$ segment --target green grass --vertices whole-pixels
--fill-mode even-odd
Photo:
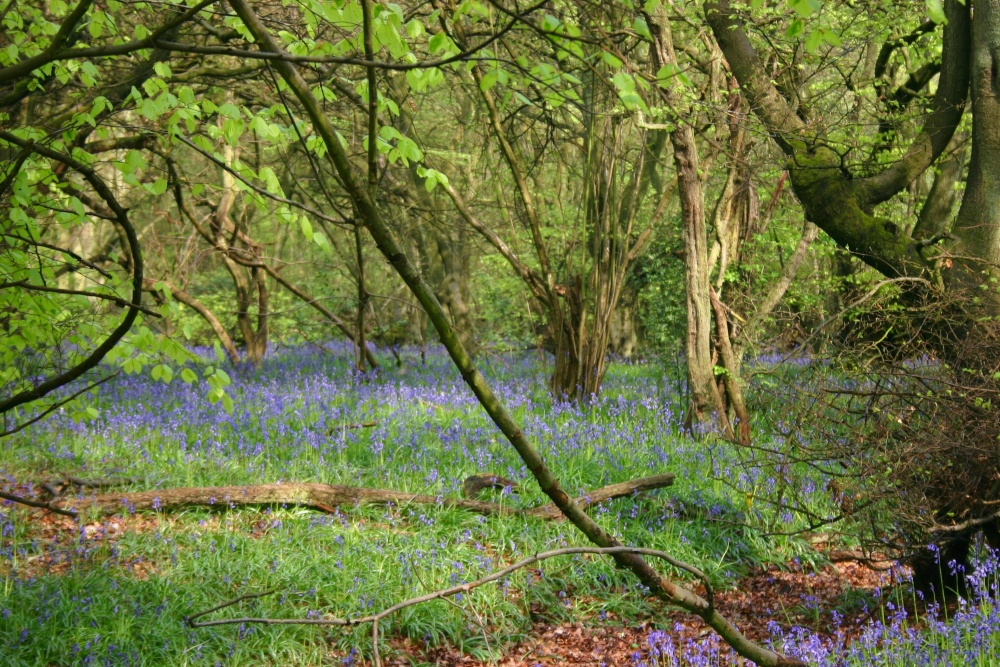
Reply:
[[[129,529],[110,539],[89,535],[113,525],[114,517],[88,524],[88,534],[46,531],[25,513],[9,510],[0,563],[0,639],[6,665],[334,665],[355,649],[364,657],[370,654],[370,628],[273,627],[189,629],[184,617],[241,594],[274,590],[278,593],[215,614],[300,618],[313,614],[360,616],[416,595],[478,577],[531,553],[585,542],[568,523],[485,517],[440,506],[343,507],[334,516],[296,507],[246,508],[122,516]],[[498,500],[526,508],[546,501],[507,445],[439,362],[427,370],[409,367],[363,384],[349,379],[343,362],[309,358],[283,367],[279,362],[233,384],[237,412],[229,417],[184,386],[163,387],[136,379],[95,399],[103,415],[90,425],[54,421],[0,447],[0,473],[21,483],[59,474],[139,476],[147,481],[132,488],[243,484],[293,480],[362,485],[453,496],[466,475],[485,470],[520,479],[523,493]],[[643,497],[618,499],[592,511],[602,525],[631,544],[664,550],[706,572],[721,587],[754,563],[785,560],[808,549],[802,543],[786,538],[764,539],[740,525],[742,497],[713,477],[712,460],[703,453],[710,440],[692,442],[677,426],[679,408],[650,367],[613,367],[603,400],[585,407],[553,406],[531,373],[494,361],[490,373],[568,491],[574,491],[660,472],[678,473],[676,486]],[[481,659],[499,658],[503,648],[523,638],[534,620],[627,624],[655,620],[661,607],[605,559],[579,556],[553,560],[450,602],[437,601],[406,609],[382,624],[383,654],[403,636],[427,647],[447,643]],[[370,429],[343,429],[343,425],[373,420],[380,425]]]

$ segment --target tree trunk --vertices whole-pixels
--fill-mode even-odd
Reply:
[[[213,312],[198,300],[183,290],[168,284],[167,288],[172,298],[190,308],[203,318],[213,331],[233,364],[239,364],[241,360],[239,353],[231,337]],[[144,279],[144,290],[152,293],[158,302],[162,302],[164,296],[163,292],[155,287],[157,281],[150,279]]]
[[[643,340],[643,333],[639,316],[638,295],[635,289],[626,285],[622,292],[619,302],[612,314],[609,333],[610,337],[609,349],[613,354],[626,359],[632,359],[637,353]]]
[[[593,368],[586,367],[583,354],[586,343],[587,329],[581,326],[583,311],[583,300],[581,281],[577,278],[570,280],[568,285],[562,288],[558,298],[550,309],[549,334],[553,337],[554,349],[554,367],[549,383],[549,389],[554,397],[566,400],[574,400],[596,394],[599,389],[599,383]],[[590,382],[584,382],[589,376]]]
[[[971,91],[973,122],[971,159],[964,197],[953,231],[956,241],[950,251],[953,256],[951,269],[944,274],[948,285],[964,290],[975,290],[989,277],[1000,278],[1000,151],[1000,35],[1000,0],[977,0],[972,28],[972,64]],[[993,289],[989,300],[988,313],[996,315],[1000,310],[1000,300]]]
[[[702,186],[698,172],[698,158],[693,131],[688,125],[682,125],[671,133],[679,189],[682,217],[686,288],[687,326],[685,344],[690,400],[687,423],[708,421],[715,414],[721,421],[726,419],[721,396],[715,381],[712,359],[712,332],[710,293],[710,267],[708,263],[708,247]]]
[[[425,221],[414,232],[417,238],[416,249],[422,271],[430,282],[438,299],[446,309],[465,345],[474,351],[478,347],[475,340],[472,313],[468,303],[468,268],[465,233],[463,229],[456,229],[450,220],[445,219],[444,212],[433,194],[427,191],[417,170],[419,165],[414,162],[407,171],[412,195],[427,214]],[[391,93],[400,111],[395,125],[402,135],[410,136],[414,134],[412,113],[409,104],[409,85],[404,75],[391,78]]]
[[[938,169],[911,236],[916,239],[933,240],[951,229],[952,215],[958,196],[957,186],[961,179],[967,152],[968,137],[956,135],[953,144],[958,143],[951,154],[938,165]]]
[[[687,119],[676,118],[677,126],[668,134],[672,145],[680,202],[685,273],[687,324],[685,347],[688,381],[689,403],[686,421],[689,426],[696,422],[707,422],[714,414],[721,420],[727,420],[723,403],[713,372],[709,253],[703,189],[699,169],[699,157],[694,132]],[[656,68],[677,64],[668,17],[661,6],[648,18],[654,45],[652,52]],[[670,102],[670,93],[663,92]]]
[[[366,369],[366,354],[367,346],[365,332],[365,317],[368,304],[368,295],[365,284],[364,263],[362,243],[361,225],[355,224],[354,231],[357,289],[358,294],[356,320],[356,340],[355,345],[356,349],[355,360],[356,369],[363,373]]]

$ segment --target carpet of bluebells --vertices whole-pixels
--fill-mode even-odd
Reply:
[[[331,515],[296,507],[196,509],[95,518],[67,519],[26,512],[7,503],[0,506],[0,661],[6,665],[352,665],[365,660],[370,651],[368,629],[243,626],[190,630],[184,617],[244,593],[278,591],[217,615],[289,618],[362,615],[434,589],[477,578],[528,554],[585,542],[565,523],[481,516],[442,506],[342,507]],[[454,498],[468,475],[489,471],[523,483],[519,493],[497,492],[493,499],[520,508],[546,501],[442,353],[403,352],[404,364],[361,377],[351,370],[349,348],[332,345],[278,349],[258,369],[230,369],[233,412],[205,400],[205,386],[157,382],[144,375],[121,377],[100,387],[91,400],[99,416],[83,423],[58,414],[0,443],[0,489],[41,498],[40,482],[66,475],[135,479],[129,490],[302,481],[357,485]],[[707,433],[685,433],[678,372],[667,364],[612,364],[602,396],[580,404],[553,402],[545,390],[545,359],[526,355],[483,357],[483,371],[566,488],[574,492],[666,471],[678,474],[676,485],[640,497],[615,500],[592,511],[603,526],[632,544],[664,550],[701,568],[722,588],[755,566],[815,556],[807,543],[791,538],[766,538],[753,526],[766,520],[748,499],[775,486],[765,471],[738,466],[730,446]],[[624,624],[655,621],[660,609],[635,582],[603,560],[583,556],[551,561],[460,597],[409,608],[381,625],[385,652],[402,640],[424,646],[447,644],[479,659],[496,659],[537,621]],[[949,614],[933,606],[918,619],[890,601],[881,619],[836,638],[784,623],[769,628],[774,647],[817,664],[987,665],[1000,653],[1000,625],[996,608],[996,559],[984,557],[959,608]],[[668,626],[650,632],[632,662],[651,666],[742,664],[712,641],[679,641]],[[830,503],[821,480],[802,478],[799,497],[811,500],[817,513]],[[784,511],[776,519],[791,530],[801,519]]]

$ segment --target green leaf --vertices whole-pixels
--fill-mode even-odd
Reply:
[[[657,83],[660,87],[667,88],[676,81],[686,86],[690,86],[692,83],[689,77],[674,63],[669,63],[659,69],[657,73]]]
[[[606,51],[602,51],[601,56],[605,63],[611,67],[619,70],[622,66],[622,61],[612,54]]]
[[[450,42],[451,41],[444,32],[438,32],[432,36],[428,42],[428,50],[433,54],[445,49]]]
[[[160,196],[166,192],[168,185],[167,180],[162,177],[157,179],[154,183],[148,184],[147,189],[152,194],[155,196]]]
[[[417,38],[424,34],[425,34],[425,29],[422,23],[416,19],[413,19],[406,24],[406,32],[409,37],[413,39]]]
[[[542,30],[548,32],[556,32],[561,27],[562,23],[559,19],[547,13],[543,19],[541,25]]]
[[[499,68],[493,68],[484,75],[480,81],[480,89],[485,92],[491,90],[497,83],[499,75]]]
[[[642,16],[637,16],[633,22],[632,27],[635,32],[642,37],[652,42],[652,37],[647,23]]]
[[[624,71],[619,71],[612,77],[612,81],[616,88],[622,93],[626,93],[633,92],[636,87],[635,81],[631,75]]]
[[[313,241],[322,249],[326,252],[331,252],[332,249],[328,240],[326,236],[321,232],[314,232],[313,237]]]
[[[803,18],[807,18],[820,9],[823,6],[821,0],[789,0],[789,4],[798,15]]]
[[[942,0],[926,0],[926,7],[929,18],[935,23],[940,24],[947,24],[947,19],[944,10]]]
[[[417,174],[418,176],[425,179],[424,185],[425,189],[429,192],[433,191],[439,183],[445,185],[449,185],[449,180],[446,175],[434,169],[422,167],[417,167]]]
[[[165,364],[161,364],[153,368],[154,379],[162,380],[165,383],[169,384],[173,378],[173,371],[171,367]],[[156,377],[156,371],[159,370],[159,377]]]
[[[239,108],[233,104],[229,103],[226,103],[218,108],[218,113],[223,116],[230,119],[239,119],[241,116]],[[207,108],[205,112],[208,112]]]
[[[223,125],[223,134],[227,143],[231,146],[235,147],[237,146],[245,128],[245,124],[243,120],[238,118],[237,119],[227,118]]]
[[[821,31],[817,30],[813,30],[806,35],[805,44],[806,50],[810,53],[815,53],[820,45],[823,41],[823,35]]]

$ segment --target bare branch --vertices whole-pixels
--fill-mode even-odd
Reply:
[[[110,273],[95,263],[86,259],[69,249],[35,240],[28,239],[12,234],[5,232],[0,232],[4,236],[27,244],[52,250],[67,255],[75,261],[97,272],[106,278],[111,279],[112,277]]]
[[[117,295],[95,292],[33,284],[26,280],[0,283],[0,290],[4,289],[15,288],[27,290],[90,297],[110,301],[119,307],[135,309],[147,315],[159,318],[160,314],[138,303],[130,302]]]
[[[63,21],[48,47],[41,53],[36,56],[22,60],[10,66],[0,69],[0,83],[12,80],[28,74],[35,69],[52,61],[75,29],[92,4],[94,0],[81,0]]]
[[[51,503],[46,503],[32,500],[0,491],[0,498],[13,502],[29,506],[48,510],[58,514],[74,518],[77,516],[77,512],[73,510],[68,510],[55,506]]]
[[[127,304],[127,311],[122,321],[92,353],[70,369],[0,402],[0,414],[43,397],[50,392],[71,382],[98,365],[108,352],[118,344],[131,328],[140,313],[143,279],[143,260],[138,237],[125,208],[120,204],[112,191],[100,176],[90,167],[67,155],[17,136],[7,131],[0,131],[0,139],[23,149],[27,148],[44,157],[61,163],[80,174],[100,196],[115,215],[117,225],[125,237],[132,264],[132,298]]]
[[[258,617],[243,617],[199,622],[196,620],[216,611],[233,606],[245,600],[259,598],[272,594],[276,591],[244,595],[211,608],[188,616],[186,620],[189,626],[193,628],[240,624],[287,625],[313,625],[350,627],[367,623],[376,623],[400,610],[422,603],[466,593],[486,584],[500,580],[516,571],[545,560],[560,556],[585,554],[602,555],[629,554],[644,555],[662,559],[674,567],[692,574],[703,583],[710,607],[714,609],[714,591],[708,577],[699,568],[674,558],[662,550],[625,546],[609,547],[570,547],[547,551],[525,558],[480,579],[407,599],[371,615],[355,618],[281,619]]]
[[[0,432],[0,438],[8,436],[18,432],[37,422],[81,395],[89,391],[119,375],[121,371],[116,372],[79,390],[68,397],[50,406],[42,412],[26,422],[10,429]]]

